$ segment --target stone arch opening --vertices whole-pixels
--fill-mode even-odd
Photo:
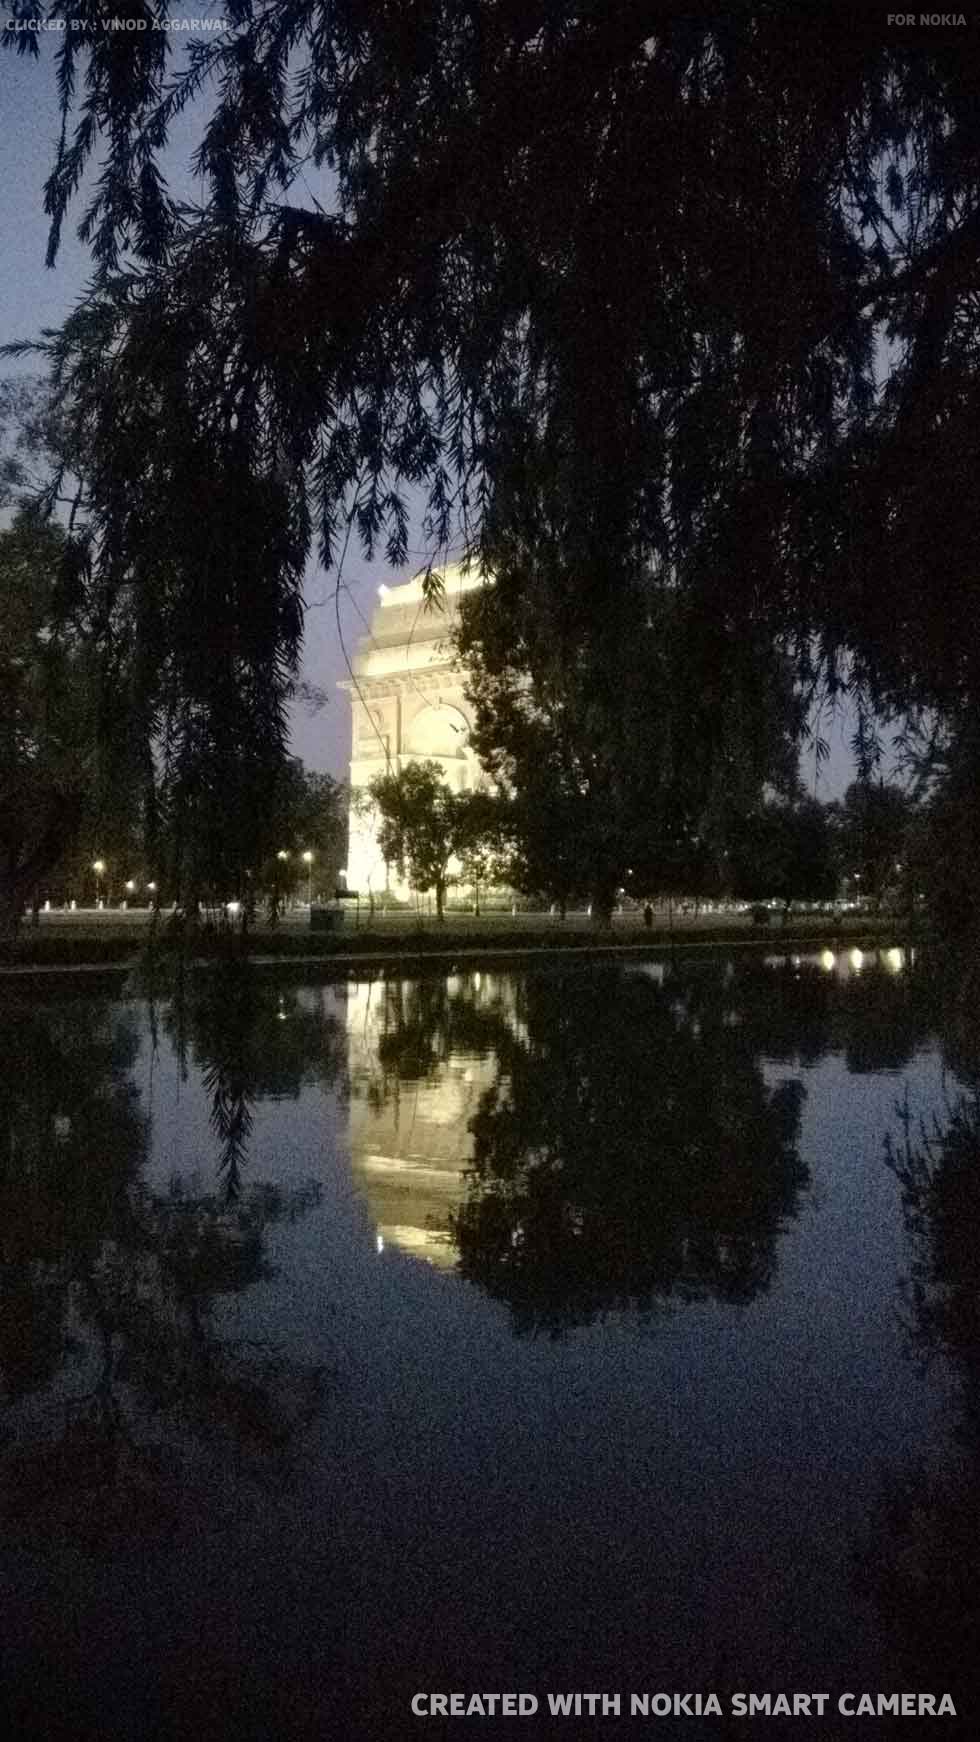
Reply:
[[[464,714],[457,708],[447,704],[432,703],[424,705],[407,725],[403,745],[404,754],[411,758],[422,760],[431,758],[443,761],[466,758],[469,724]]]

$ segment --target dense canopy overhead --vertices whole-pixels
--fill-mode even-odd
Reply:
[[[303,559],[314,542],[330,557],[350,511],[366,545],[405,558],[409,485],[425,489],[432,546],[462,533],[500,570],[560,568],[565,634],[589,627],[621,584],[683,594],[703,619],[760,626],[833,678],[845,656],[873,702],[961,712],[979,692],[977,309],[980,225],[980,90],[963,33],[889,30],[881,19],[765,4],[700,12],[625,0],[228,0],[226,32],[174,38],[165,0],[131,0],[116,10],[141,28],[111,32],[86,0],[58,0],[65,131],[47,190],[53,245],[77,199],[100,271],[90,300],[53,343],[58,380],[85,408],[94,456],[93,510],[108,550],[133,565],[192,636],[177,656],[188,694],[223,682],[249,696],[248,719],[260,719],[296,665]],[[171,200],[160,168],[172,122],[189,104],[200,117],[205,206],[192,211]],[[7,41],[30,50],[38,33],[6,34]]]

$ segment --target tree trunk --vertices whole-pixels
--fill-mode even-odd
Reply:
[[[609,928],[612,923],[612,917],[615,905],[615,899],[608,889],[603,889],[593,894],[592,901],[592,918],[594,926],[598,928]]]
[[[77,835],[82,813],[82,803],[77,794],[59,796],[51,803],[49,819],[34,848],[24,858],[20,857],[23,843],[20,838],[7,839],[3,856],[5,869],[0,872],[0,938],[12,939],[17,934],[23,909],[29,893],[36,898],[39,880],[46,877],[73,843]]]
[[[441,880],[437,880],[435,886],[437,918],[440,923],[444,921],[445,882]]]
[[[0,944],[13,941],[18,933],[23,905],[19,883],[15,876],[2,875],[0,879]]]

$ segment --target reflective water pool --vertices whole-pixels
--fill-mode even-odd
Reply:
[[[463,1720],[412,1717],[418,1691],[528,1690],[540,1709],[494,1733],[550,1734],[549,1691],[619,1692],[623,1720],[582,1717],[579,1734],[631,1732],[630,1692],[716,1692],[726,1714],[734,1691],[827,1691],[822,1736],[851,1733],[836,1704],[844,1690],[951,1690],[963,1735],[974,1734],[980,1347],[978,1132],[970,1011],[940,997],[929,967],[902,950],[574,965],[327,984],[232,964],[126,995],[17,990],[5,999],[0,1097],[0,1330],[5,1688],[21,1733],[395,1737],[458,1731]],[[742,1734],[727,1716],[658,1719],[679,1736]]]

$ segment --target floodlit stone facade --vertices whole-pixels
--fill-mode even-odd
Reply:
[[[359,805],[358,797],[377,775],[415,761],[438,761],[448,784],[455,791],[470,790],[481,777],[480,766],[469,744],[470,710],[464,695],[465,673],[454,657],[451,634],[461,595],[487,583],[475,572],[464,574],[459,564],[437,571],[444,587],[444,608],[427,608],[423,595],[421,574],[401,585],[382,585],[368,634],[360,642],[352,664],[353,678],[341,686],[350,692],[352,712],[350,779],[352,795],[347,875],[348,888],[373,896],[390,887],[399,896],[406,893],[388,873],[377,843],[375,822]]]

